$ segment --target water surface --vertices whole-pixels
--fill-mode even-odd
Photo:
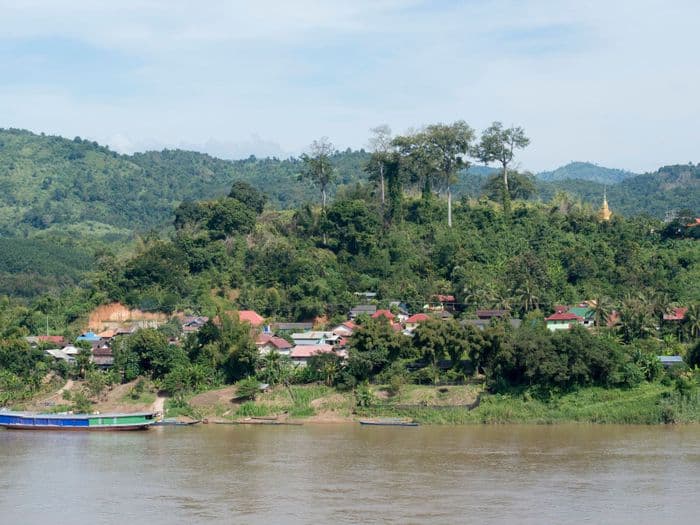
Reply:
[[[293,427],[266,427],[203,425],[189,428],[161,427],[144,432],[98,433],[18,431],[0,430],[0,524],[89,523],[337,523],[697,523],[700,519],[700,426],[658,427],[563,425],[556,426],[370,427],[346,424]]]

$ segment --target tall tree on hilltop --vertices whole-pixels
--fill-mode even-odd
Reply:
[[[466,157],[471,148],[471,143],[474,138],[474,132],[465,122],[460,120],[449,125],[440,123],[428,126],[419,132],[415,132],[394,138],[393,143],[399,150],[404,160],[405,169],[410,173],[413,180],[422,184],[423,196],[429,198],[435,185],[447,193],[448,207],[448,226],[452,227],[451,186],[455,182],[458,171],[469,166]]]
[[[401,169],[407,175],[407,179],[413,184],[419,187],[424,199],[429,199],[432,194],[432,189],[437,170],[434,164],[434,158],[431,157],[425,141],[425,136],[422,132],[410,130],[407,134],[395,137],[391,144],[397,148],[401,158]]]
[[[437,170],[437,180],[447,193],[448,207],[448,227],[452,227],[452,201],[451,186],[457,179],[457,173],[461,170],[469,167],[469,163],[465,158],[471,148],[471,144],[474,139],[474,131],[462,119],[450,125],[440,123],[428,126],[423,132],[425,141],[430,157],[434,160],[434,164]]]
[[[386,166],[386,161],[392,150],[391,128],[388,125],[384,124],[370,129],[373,135],[369,140],[369,144],[372,155],[368,164],[365,169],[369,174],[371,178],[375,179],[379,182],[382,207],[384,207],[385,201],[385,188]]]
[[[327,191],[328,185],[335,179],[335,169],[331,160],[331,156],[335,150],[334,145],[329,141],[327,137],[322,137],[321,139],[313,141],[309,149],[309,154],[302,154],[301,158],[304,165],[304,173],[301,175],[309,178],[320,188],[322,197],[322,209],[325,210],[327,202]]]
[[[508,212],[510,207],[510,198],[508,182],[508,168],[514,157],[514,151],[517,149],[522,149],[528,146],[530,142],[522,127],[512,127],[504,129],[502,122],[496,121],[482,133],[480,142],[476,149],[476,157],[487,165],[492,162],[499,162],[503,170],[503,197],[504,211]]]

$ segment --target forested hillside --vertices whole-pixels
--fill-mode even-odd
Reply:
[[[41,135],[19,130],[0,130],[0,235],[21,236],[56,226],[92,224],[85,233],[94,238],[96,228],[104,239],[121,238],[130,231],[143,232],[168,226],[172,222],[172,210],[181,201],[213,198],[226,193],[234,180],[245,180],[265,194],[273,208],[285,209],[316,200],[317,191],[308,180],[300,179],[301,159],[250,159],[227,161],[196,152],[173,150],[121,155],[90,141]],[[689,165],[662,168],[658,173],[637,176],[584,163],[575,163],[538,178],[536,192],[529,197],[550,200],[557,191],[565,191],[598,207],[604,186],[589,179],[607,180],[609,198],[614,211],[625,215],[648,214],[661,218],[668,209],[688,208],[700,210],[699,168]],[[337,177],[328,185],[330,195],[368,179],[365,168],[370,157],[368,152],[347,150],[334,153],[331,158]],[[462,172],[453,186],[454,196],[478,197],[494,168],[474,166],[467,172]],[[610,180],[624,178],[620,184],[610,184]],[[577,180],[554,180],[569,175]]]
[[[552,182],[539,182],[537,186],[540,198],[545,201],[549,200],[559,191],[564,191],[596,206],[600,205],[605,190],[613,212],[627,216],[644,214],[663,219],[667,211],[687,209],[696,214],[700,214],[700,165],[687,165],[664,166],[656,172],[627,178],[618,184],[608,185],[590,181],[576,180],[567,180]]]

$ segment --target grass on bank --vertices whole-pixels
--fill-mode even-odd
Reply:
[[[539,397],[527,389],[505,394],[486,394],[478,384],[443,387],[419,385],[404,385],[396,395],[388,395],[383,386],[372,387],[373,399],[369,407],[358,408],[353,392],[341,391],[322,385],[294,385],[290,389],[280,386],[258,396],[255,401],[236,402],[226,407],[220,406],[200,407],[195,411],[187,404],[175,406],[171,399],[166,405],[167,417],[181,415],[215,415],[228,418],[259,417],[285,414],[294,419],[309,417],[325,412],[331,412],[343,417],[407,417],[423,424],[495,424],[518,423],[544,424],[565,423],[651,424],[700,422],[700,397],[696,391],[682,396],[674,386],[658,382],[642,384],[632,389],[609,389],[598,387],[588,387],[565,393]],[[478,398],[480,403],[473,410],[468,407]]]
[[[584,388],[560,395],[554,395],[546,400],[535,398],[528,390],[510,394],[482,394],[478,407],[472,410],[462,407],[403,407],[390,403],[378,404],[361,411],[362,415],[408,417],[425,424],[474,424],[525,423],[546,424],[570,422],[632,424],[648,424],[700,422],[700,399],[697,394],[682,396],[671,387],[658,383],[645,383],[633,389],[607,389],[599,387]]]

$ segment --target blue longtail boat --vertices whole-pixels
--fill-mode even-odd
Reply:
[[[146,429],[156,422],[155,414],[146,412],[140,413],[90,414],[46,414],[27,412],[12,412],[0,411],[0,426],[9,429],[36,430],[81,430],[85,431],[108,430],[137,430]]]

